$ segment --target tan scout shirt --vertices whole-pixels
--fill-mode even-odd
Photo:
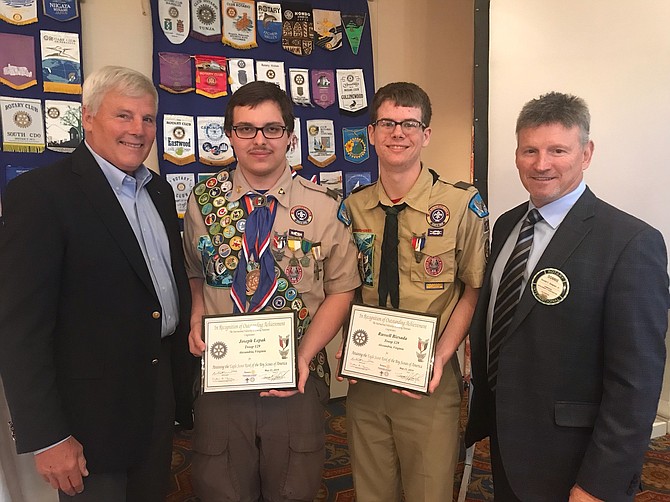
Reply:
[[[464,183],[462,189],[438,178],[436,182],[430,170],[424,166],[415,184],[402,201],[408,205],[398,216],[399,237],[398,256],[400,287],[400,309],[441,315],[440,335],[461,295],[462,283],[477,289],[482,286],[485,269],[485,251],[488,239],[488,212],[476,189]],[[354,238],[359,249],[359,267],[363,281],[362,294],[364,304],[379,305],[378,283],[385,218],[385,212],[379,204],[394,205],[378,182],[351,194],[345,202],[352,220]],[[425,244],[417,255],[413,246],[413,237],[425,237]]]
[[[293,284],[300,294],[311,315],[315,315],[326,295],[350,291],[361,285],[356,266],[357,250],[353,243],[349,229],[337,218],[339,202],[326,194],[326,189],[299,176],[293,180],[288,166],[279,181],[265,194],[274,196],[278,203],[273,232],[281,234],[292,230],[303,233],[305,239],[311,242],[321,242],[320,270],[316,279],[314,268],[314,257],[310,254],[310,264],[302,267],[302,276],[298,282]],[[205,314],[225,314],[234,311],[229,287],[211,286],[205,272],[207,258],[198,249],[200,238],[208,235],[208,229],[197,203],[194,189],[189,199],[184,221],[184,241],[187,273],[190,278],[204,279]],[[247,192],[254,191],[239,169],[232,172],[233,183],[227,201],[239,201]],[[284,258],[276,263],[285,271],[293,253],[285,246]],[[294,255],[299,259],[303,257],[303,252],[299,250]],[[240,251],[232,251],[235,256]]]

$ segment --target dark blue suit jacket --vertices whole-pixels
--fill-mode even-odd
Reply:
[[[90,472],[107,472],[127,469],[142,455],[151,436],[155,382],[161,345],[161,309],[145,261],[132,229],[110,185],[88,149],[82,143],[73,154],[58,163],[23,174],[10,183],[3,198],[3,218],[0,230],[0,368],[16,435],[18,453],[39,450],[71,435],[82,443]],[[189,354],[187,341],[191,302],[172,190],[167,182],[156,175],[146,186],[168,234],[173,271],[178,291],[180,323],[172,337],[172,362],[181,419],[190,420],[193,359]]]
[[[660,233],[645,223],[601,201],[587,188],[560,226],[530,276],[547,267],[557,268],[568,277],[570,290],[563,302],[547,306],[534,299],[528,281],[500,354],[495,401],[497,430],[502,460],[512,488],[521,500],[544,501],[567,500],[570,488],[576,483],[593,495],[608,501],[631,500],[639,485],[639,476],[657,407],[662,382],[669,303],[666,247]],[[474,388],[466,440],[468,445],[489,435],[491,394],[487,382],[486,314],[490,297],[491,270],[508,235],[527,210],[527,202],[502,215],[496,222],[488,268],[471,328],[472,368]]]

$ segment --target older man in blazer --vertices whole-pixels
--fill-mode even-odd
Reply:
[[[553,91],[527,103],[518,117],[516,163],[522,183],[531,199],[501,216],[496,223],[487,271],[471,330],[474,390],[466,440],[468,445],[490,435],[495,501],[632,500],[639,488],[641,467],[655,416],[663,375],[668,309],[667,251],[661,234],[647,224],[599,200],[584,184],[583,173],[591,161],[594,145],[589,139],[589,110],[582,99]]]
[[[187,337],[191,304],[172,189],[169,184],[143,166],[156,134],[157,94],[150,79],[134,71],[119,67],[105,67],[89,75],[83,88],[83,124],[87,139],[71,155],[53,165],[23,174],[9,184],[3,201],[4,211],[0,235],[0,368],[15,431],[17,453],[33,452],[38,472],[59,492],[60,500],[107,501],[164,501],[169,474],[176,394],[181,420],[189,422],[192,357],[188,353]]]

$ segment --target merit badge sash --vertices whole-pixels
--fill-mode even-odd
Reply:
[[[272,3],[262,2],[258,1],[256,6],[257,12],[257,25],[259,34],[264,41],[271,43],[276,43],[281,40],[282,28],[282,15],[281,4],[277,3]]]
[[[159,87],[171,93],[176,94],[187,93],[194,90],[191,63],[191,56],[186,54],[167,52],[158,52],[159,63],[160,79]]]
[[[301,139],[301,135],[300,118],[296,117],[294,120],[294,133],[290,140],[286,156],[288,163],[294,171],[302,169]]]
[[[189,196],[195,184],[195,175],[192,173],[178,173],[174,174],[166,174],[166,181],[173,187],[176,209],[179,218],[183,219],[187,206]]]
[[[190,31],[190,13],[188,0],[158,0],[158,16],[163,32],[168,40],[173,44],[178,45],[185,41]]]
[[[68,21],[79,17],[77,0],[42,0],[43,9],[46,16],[62,22]]]
[[[289,77],[291,97],[293,101],[296,105],[309,106],[313,106],[310,98],[309,83],[309,72],[307,69],[289,68]]]
[[[354,163],[361,163],[369,159],[369,142],[368,138],[367,127],[355,128],[346,128],[342,128],[343,140],[344,156],[345,160]]]
[[[313,9],[314,23],[314,28],[316,35],[316,45],[327,50],[334,50],[339,49],[342,45],[342,34],[343,30],[340,13],[339,11],[331,10]]]
[[[195,161],[194,136],[194,122],[192,116],[178,115],[171,115],[165,114],[163,124],[164,148],[163,159],[181,166]]]
[[[236,92],[240,87],[255,80],[254,65],[254,60],[245,58],[228,58],[228,72],[230,85],[232,93]]]
[[[4,33],[0,33],[0,46],[2,49],[0,52],[0,82],[16,90],[22,90],[37,84],[35,69],[34,44],[34,40],[32,36]]]
[[[313,101],[315,104],[325,109],[335,103],[335,78],[333,70],[311,70],[311,78]]]
[[[286,82],[284,66],[284,62],[278,61],[256,61],[256,75],[258,80],[270,82],[274,83],[280,87],[284,92],[286,89]]]
[[[191,11],[193,14],[190,37],[205,42],[216,42],[220,40],[221,36],[221,19],[220,2],[217,0],[191,0]]]
[[[82,112],[81,103],[69,101],[49,100],[45,100],[45,113],[46,147],[50,150],[58,152],[69,153],[73,152],[80,143],[83,138],[82,117]]]
[[[195,55],[196,79],[196,93],[211,98],[215,98],[227,95],[227,75],[226,60],[225,56]]]
[[[227,165],[234,161],[233,150],[229,140],[224,131],[224,117],[204,116],[199,116],[197,119],[198,147],[199,161],[204,164],[215,166],[222,166]]]
[[[43,86],[45,92],[57,92],[69,94],[81,94],[81,77],[79,39],[78,33],[71,33],[47,31],[40,31],[41,39]]]
[[[36,0],[3,0],[0,3],[0,18],[8,23],[16,25],[24,25],[37,22],[37,9]]]
[[[312,9],[310,4],[298,2],[284,2],[282,14],[282,48],[287,51],[298,56],[309,56],[313,52],[314,44],[314,30],[312,18]]]
[[[358,54],[360,43],[366,20],[367,14],[346,14],[342,13],[341,17],[344,28],[349,44],[354,55]]]
[[[343,195],[342,171],[335,171],[331,172],[319,172],[319,183],[320,185],[337,193],[341,198]]]
[[[255,11],[255,4],[254,0],[223,0],[223,30],[222,43],[238,49],[249,49],[257,47],[256,36]]]
[[[0,97],[0,117],[2,125],[3,139],[3,151],[10,152],[33,153],[42,153],[45,148],[44,126],[41,103],[39,99],[24,99],[8,97]]]
[[[351,112],[355,112],[363,109],[367,107],[367,101],[363,71],[362,69],[337,69],[337,78],[339,102],[340,109]]]
[[[309,154],[308,159],[314,164],[319,167],[325,167],[336,160],[334,126],[332,120],[318,119],[313,120],[307,120],[306,123],[308,134],[308,148]]]

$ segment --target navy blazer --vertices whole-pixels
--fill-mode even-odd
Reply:
[[[73,154],[53,165],[27,172],[9,183],[3,201],[3,215],[0,238],[0,368],[16,435],[16,446],[19,453],[39,450],[71,435],[82,443],[90,472],[107,472],[128,469],[144,452],[151,435],[155,387],[161,343],[161,308],[137,239],[109,183],[88,149],[82,143]],[[173,372],[180,419],[189,422],[194,364],[187,343],[191,302],[172,187],[156,174],[146,186],[167,231],[173,272],[178,290],[180,323],[171,338]]]
[[[513,227],[527,211],[527,202],[502,215],[494,227],[491,256],[470,331],[472,355],[473,395],[465,442],[469,445],[489,435],[491,399],[495,398],[496,424],[502,461],[511,486],[520,499],[538,501],[566,500],[574,483],[598,498],[610,501],[631,500],[638,488],[642,463],[648,444],[662,383],[669,301],[666,248],[661,234],[649,225],[601,201],[587,188],[560,225],[531,275],[548,267],[559,269],[568,277],[569,291],[563,302],[546,306],[535,299],[527,283],[500,354],[495,397],[488,388],[486,326],[492,267]]]

